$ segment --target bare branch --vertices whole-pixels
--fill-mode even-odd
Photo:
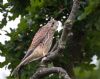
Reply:
[[[39,79],[51,74],[55,73],[59,74],[60,72],[60,74],[63,78],[64,79],[70,79],[70,78],[64,69],[60,67],[53,67],[51,68],[42,68],[38,69],[38,71],[29,79]]]
[[[74,0],[73,3],[72,9],[68,18],[65,22],[64,25],[63,31],[61,37],[60,42],[59,46],[60,44],[60,48],[63,48],[61,47],[65,48],[65,46],[67,39],[69,36],[70,34],[71,36],[70,32],[71,34],[71,30],[76,17],[79,7],[79,1],[78,0]]]
[[[79,6],[79,0],[73,0],[73,4],[72,9],[68,18],[65,22],[66,23],[70,21],[68,20],[72,21],[72,24],[75,20],[76,16],[78,12]]]

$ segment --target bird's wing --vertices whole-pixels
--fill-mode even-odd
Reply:
[[[36,47],[40,44],[47,34],[51,27],[43,27],[39,29],[39,30],[35,35],[29,48],[26,54],[22,60],[22,61],[32,53]]]

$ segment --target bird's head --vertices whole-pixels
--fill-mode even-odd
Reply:
[[[51,19],[47,24],[50,26],[48,27],[53,27],[54,31],[55,30],[58,28],[59,22],[55,20],[52,18]]]

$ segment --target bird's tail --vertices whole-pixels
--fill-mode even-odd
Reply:
[[[17,74],[21,71],[20,70],[22,67],[23,66],[28,63],[28,60],[30,59],[27,58],[21,62],[13,71],[11,75],[11,76],[16,75],[14,76],[19,75]]]
[[[22,66],[22,64],[19,64],[13,71],[11,74],[12,77],[13,75],[16,76],[18,75],[20,70]]]
[[[19,72],[22,66],[24,66],[24,65],[29,63],[30,62],[40,59],[42,57],[35,58],[34,60],[34,54],[32,55],[30,55],[23,60],[21,62],[14,70],[11,75],[11,76],[14,75],[16,76]]]

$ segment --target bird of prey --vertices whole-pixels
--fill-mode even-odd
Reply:
[[[51,19],[47,24],[40,28],[36,34],[35,35],[29,48],[26,54],[20,63],[14,70],[12,73],[12,75],[16,74],[20,69],[21,67],[29,63],[30,62],[35,61],[33,60],[37,60],[43,57],[48,54],[48,50],[49,51],[52,44],[53,36],[58,26],[58,21],[57,21],[53,19]]]

